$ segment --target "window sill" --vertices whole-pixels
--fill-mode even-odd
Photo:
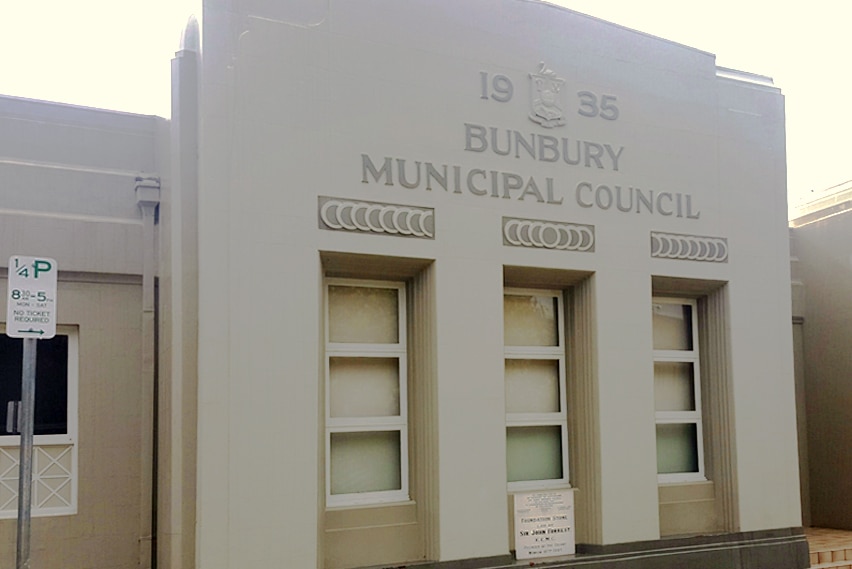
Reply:
[[[401,500],[382,502],[372,502],[330,505],[326,505],[326,512],[369,509],[376,508],[402,507],[416,505],[415,501],[409,499],[407,500]]]
[[[34,435],[32,444],[45,446],[50,445],[69,445],[74,443],[70,435],[64,434],[52,434],[50,435]],[[5,447],[20,447],[21,436],[18,434],[14,435],[0,435],[0,446]]]
[[[555,490],[569,490],[574,489],[568,481],[550,481],[546,482],[538,481],[531,481],[527,482],[510,482],[507,486],[508,494],[552,491]]]
[[[687,474],[676,474],[658,475],[658,485],[662,486],[665,485],[688,484],[693,484],[707,482],[709,481],[703,474],[697,473],[691,473]]]

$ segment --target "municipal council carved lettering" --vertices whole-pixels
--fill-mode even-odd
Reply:
[[[699,261],[721,263],[727,263],[728,257],[728,247],[727,238],[688,235],[658,232],[651,232],[651,256],[657,258]]]
[[[504,245],[523,247],[584,252],[593,252],[595,243],[594,226],[590,225],[555,222],[539,220],[503,217],[503,239]]]
[[[434,239],[434,209],[428,208],[343,199],[319,196],[319,227],[322,229],[380,234],[427,239]]]

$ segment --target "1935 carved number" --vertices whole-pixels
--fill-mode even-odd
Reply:
[[[613,121],[619,119],[620,113],[615,95],[605,94],[600,95],[588,90],[577,91],[578,106],[576,111],[581,116],[591,118],[599,117],[606,120]],[[491,100],[503,103],[509,102],[514,96],[514,86],[512,80],[504,74],[491,75],[483,70],[480,74],[480,99]]]

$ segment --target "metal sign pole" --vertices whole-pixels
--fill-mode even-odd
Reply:
[[[30,540],[31,518],[32,474],[35,386],[37,339],[33,338],[23,338],[22,386],[20,455],[19,461],[18,517],[17,522],[17,554],[16,569],[30,569]]]
[[[16,569],[30,569],[30,542],[33,472],[33,444],[35,401],[37,341],[54,338],[56,331],[56,307],[58,266],[55,260],[49,258],[14,255],[9,259],[7,278],[8,291],[6,321],[6,334],[10,337],[23,339],[22,387],[21,394],[19,468]]]

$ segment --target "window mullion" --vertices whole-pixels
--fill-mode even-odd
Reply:
[[[683,411],[679,412],[673,411],[659,411],[655,414],[657,423],[666,423],[670,424],[679,423],[695,423],[700,422],[701,418],[699,411]]]
[[[507,423],[518,424],[528,424],[553,425],[558,424],[566,419],[566,413],[562,412],[556,413],[507,413]]]
[[[506,358],[513,359],[564,359],[564,350],[562,346],[546,347],[533,347],[511,346],[506,346],[504,349],[504,354]]]
[[[328,355],[339,355],[344,354],[372,356],[379,356],[384,355],[391,356],[402,355],[406,353],[405,348],[397,344],[357,344],[335,343],[329,343],[326,350]]]
[[[329,418],[327,422],[327,429],[337,431],[370,430],[392,430],[406,424],[405,419],[398,416],[393,416],[389,417],[375,417],[353,418]]]
[[[654,350],[653,355],[654,361],[688,362],[697,363],[699,360],[698,350]]]

